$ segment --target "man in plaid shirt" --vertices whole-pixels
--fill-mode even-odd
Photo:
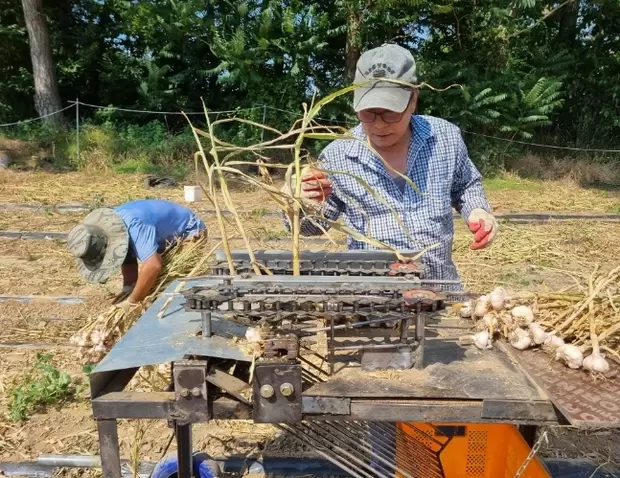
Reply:
[[[354,108],[361,123],[350,132],[356,139],[339,139],[328,145],[320,155],[318,168],[308,170],[302,178],[301,201],[317,216],[333,221],[342,218],[345,225],[358,232],[399,250],[418,250],[439,244],[423,255],[427,278],[460,281],[459,275],[452,259],[454,225],[452,207],[465,219],[474,236],[471,248],[482,249],[492,242],[498,229],[481,183],[481,175],[470,159],[458,127],[440,118],[415,114],[419,90],[380,80],[384,77],[416,83],[416,63],[409,51],[397,45],[385,45],[364,53],[358,60],[355,83],[373,80],[367,85],[356,88],[354,95]],[[330,227],[327,223],[316,218],[304,217],[301,221],[301,235],[320,235]],[[348,249],[373,249],[373,245],[348,236]],[[361,178],[382,200],[375,198],[355,177]],[[385,161],[388,167],[361,141],[368,142]],[[284,216],[285,226],[290,229],[291,209]],[[289,195],[294,189],[294,181],[282,188]],[[398,173],[408,177],[416,187],[417,191]],[[405,231],[394,215],[394,211],[405,226]]]

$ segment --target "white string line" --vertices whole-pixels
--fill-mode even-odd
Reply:
[[[181,115],[185,113],[179,111],[171,112],[167,112],[144,110],[140,110],[90,104],[79,101],[70,101],[70,105],[57,111],[38,117],[10,123],[0,124],[0,127],[4,127],[13,126],[38,121],[65,111],[76,106],[77,104],[98,109],[110,109],[120,111],[138,113]],[[552,149],[586,152],[620,153],[620,149],[604,149],[592,148],[594,149],[563,146],[549,145],[538,143],[532,143],[474,132],[463,130],[464,133],[488,138],[506,142],[510,142],[523,145]],[[211,113],[217,114],[234,113],[242,111],[250,111],[263,108],[267,108],[272,110],[291,114],[294,115],[297,113],[291,111],[282,109],[268,105],[261,105],[237,110],[209,111]],[[330,121],[335,123],[348,124],[348,121],[335,120],[324,118],[316,118],[325,121]],[[186,115],[191,115],[204,114],[204,112],[185,112]]]
[[[593,149],[573,147],[550,145],[541,144],[537,143],[530,143],[518,140],[513,140],[506,138],[504,138],[468,131],[463,130],[465,133],[488,138],[530,146],[554,149],[575,151],[588,152],[597,152],[616,153],[620,153],[620,150],[614,149]]]
[[[193,112],[171,111],[159,111],[143,110],[122,108],[111,106],[107,106],[90,104],[79,101],[71,101],[71,103],[98,109],[107,109],[126,112],[171,115],[204,115],[204,112]],[[242,111],[249,111],[262,108],[262,106],[258,106],[254,107],[246,108],[236,110],[216,111],[207,110],[208,113],[217,114],[234,113]]]
[[[268,105],[265,105],[266,108],[276,111],[281,112],[287,113],[293,115],[297,115],[297,113],[288,110],[282,109]],[[330,119],[326,118],[317,117],[316,119],[324,121],[327,121],[335,123],[345,124],[349,124],[349,122],[347,121]]]
[[[67,110],[76,106],[72,104],[68,106],[59,110],[39,117],[27,119],[15,122],[10,123],[0,124],[0,127],[4,127],[13,126],[36,121],[52,116]]]

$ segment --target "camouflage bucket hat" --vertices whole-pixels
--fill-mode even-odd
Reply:
[[[122,218],[111,208],[101,208],[95,210],[86,216],[83,221],[70,232],[68,238],[68,249],[77,260],[77,267],[79,272],[89,283],[104,283],[116,272],[120,269],[127,255],[129,244],[128,232]]]

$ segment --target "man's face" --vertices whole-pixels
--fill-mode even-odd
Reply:
[[[371,144],[380,149],[385,148],[389,148],[397,144],[407,137],[411,116],[414,113],[417,101],[417,91],[414,90],[407,107],[404,112],[400,113],[385,109],[377,108],[363,110],[358,113],[358,117],[362,123],[364,130],[368,137]]]

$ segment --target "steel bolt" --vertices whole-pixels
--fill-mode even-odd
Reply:
[[[265,384],[267,385],[263,385],[260,389],[260,393],[261,397],[266,398],[272,398],[275,392],[272,386]]]
[[[199,397],[201,396],[201,392],[200,388],[196,387],[192,389],[192,392],[191,392],[194,397]]]
[[[188,389],[184,388],[182,390],[181,388],[180,395],[181,397],[185,398],[189,397],[190,393],[190,391]]]
[[[293,385],[287,382],[280,385],[280,392],[281,392],[283,396],[287,397],[293,394],[294,393],[294,389]]]

